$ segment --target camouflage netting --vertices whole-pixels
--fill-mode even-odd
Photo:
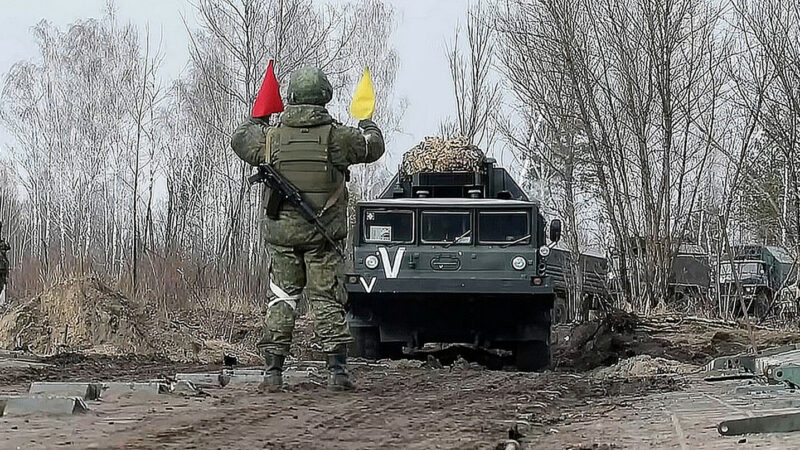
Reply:
[[[469,144],[465,137],[457,137],[446,139],[439,137],[425,137],[424,140],[404,154],[401,169],[403,174],[407,176],[423,172],[445,172],[474,171],[480,168],[485,159],[485,154],[476,146]]]

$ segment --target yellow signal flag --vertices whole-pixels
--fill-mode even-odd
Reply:
[[[350,107],[350,112],[353,117],[359,120],[367,119],[371,119],[374,113],[375,107],[375,95],[369,70],[366,66],[355,91]]]

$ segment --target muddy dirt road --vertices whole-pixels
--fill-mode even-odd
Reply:
[[[514,429],[525,436],[520,439],[536,448],[536,442],[554,428],[597,415],[599,411],[647,392],[673,391],[684,387],[684,382],[671,378],[645,378],[627,382],[601,381],[563,373],[535,374],[482,370],[471,367],[420,368],[406,367],[401,363],[370,365],[356,364],[353,371],[359,383],[359,390],[352,394],[330,394],[323,388],[324,374],[315,363],[287,375],[287,393],[259,394],[254,387],[211,389],[204,395],[163,395],[144,397],[125,397],[90,403],[91,412],[61,419],[36,417],[0,419],[5,448],[51,448],[55,447],[98,448],[478,448],[492,448]],[[17,385],[10,390],[22,390],[25,386]]]
[[[90,413],[63,418],[1,418],[2,448],[194,448],[350,449],[354,448],[451,449],[494,448],[512,432],[525,448],[567,449],[620,448],[727,448],[740,445],[773,448],[788,448],[800,445],[799,433],[745,437],[721,437],[714,427],[723,418],[743,417],[762,412],[758,404],[745,404],[729,395],[731,390],[741,382],[710,384],[693,375],[601,380],[591,374],[548,373],[532,374],[452,367],[439,369],[405,367],[403,362],[390,365],[357,365],[354,371],[360,386],[353,394],[330,394],[321,386],[324,374],[315,363],[288,373],[288,391],[275,394],[259,394],[255,387],[229,387],[209,390],[203,395],[160,395],[112,398],[99,402],[89,402]]]
[[[110,398],[89,403],[89,413],[67,417],[0,417],[1,448],[217,448],[332,449],[367,448],[430,449],[494,448],[511,434],[526,448],[564,449],[593,448],[729,448],[733,446],[800,447],[800,433],[741,437],[721,437],[715,429],[720,420],[761,414],[771,408],[796,408],[800,403],[800,395],[769,404],[734,396],[731,391],[743,381],[708,384],[694,371],[713,354],[743,348],[747,343],[742,331],[683,321],[678,324],[616,324],[606,327],[588,326],[567,335],[555,333],[566,344],[556,359],[561,367],[552,373],[522,373],[511,370],[490,370],[459,358],[371,362],[355,360],[350,365],[359,387],[354,394],[330,394],[324,389],[325,373],[322,363],[307,359],[292,361],[286,376],[287,392],[261,395],[254,386],[209,389],[197,394],[169,394]],[[219,366],[181,364],[144,357],[111,358],[64,355],[30,365],[0,360],[0,394],[25,392],[32,381],[128,381],[170,377],[179,372],[220,370]],[[760,340],[778,343],[797,338],[791,334],[765,331]],[[607,358],[614,354],[627,359],[607,367]]]

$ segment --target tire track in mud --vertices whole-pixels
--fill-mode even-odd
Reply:
[[[480,371],[464,374],[442,371],[423,370],[417,373],[392,373],[377,377],[367,376],[364,390],[353,394],[329,394],[321,388],[262,397],[253,391],[223,393],[198,416],[161,424],[161,418],[148,418],[140,427],[152,429],[148,436],[136,437],[126,443],[130,447],[147,447],[149,443],[174,444],[230,445],[230,440],[224,436],[236,428],[236,435],[250,435],[252,440],[278,447],[313,443],[325,446],[326,441],[334,446],[348,443],[362,447],[375,446],[427,446],[434,442],[440,445],[485,445],[502,437],[504,430],[500,418],[492,418],[503,410],[490,403],[506,403],[504,396],[497,397],[485,390],[485,372]],[[512,375],[490,376],[494,384],[510,379]],[[493,397],[493,402],[486,402],[486,397]]]
[[[429,448],[487,448],[507,437],[509,428],[523,416],[532,425],[522,431],[536,434],[542,428],[564,420],[579,421],[582,417],[564,412],[611,400],[606,395],[660,389],[662,385],[630,384],[623,388],[578,375],[550,372],[541,374],[465,369],[428,369],[376,370],[372,368],[354,368],[359,389],[355,393],[345,394],[328,393],[324,387],[307,383],[292,387],[292,392],[261,394],[254,389],[228,388],[214,391],[214,396],[200,401],[192,408],[146,414],[144,420],[115,434],[116,445],[131,448],[173,447],[227,448],[231,447],[286,448]]]

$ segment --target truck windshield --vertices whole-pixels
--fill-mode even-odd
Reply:
[[[445,211],[441,212],[422,212],[422,233],[421,235],[423,243],[468,244],[472,242],[471,235],[471,214],[468,212],[456,212]]]
[[[364,236],[365,242],[372,243],[408,243],[414,241],[414,215],[412,211],[408,210],[368,210],[364,210],[363,223]]]
[[[760,262],[741,262],[743,263],[736,262],[737,274],[740,279],[744,280],[763,277],[765,274],[764,265]],[[726,263],[723,263],[720,268],[720,281],[727,282],[734,282],[735,280],[732,272],[730,262]]]
[[[494,244],[512,243],[519,244],[528,244],[530,241],[530,237],[525,237],[530,235],[529,226],[530,221],[527,212],[521,211],[486,211],[479,213],[479,240],[481,243]]]

